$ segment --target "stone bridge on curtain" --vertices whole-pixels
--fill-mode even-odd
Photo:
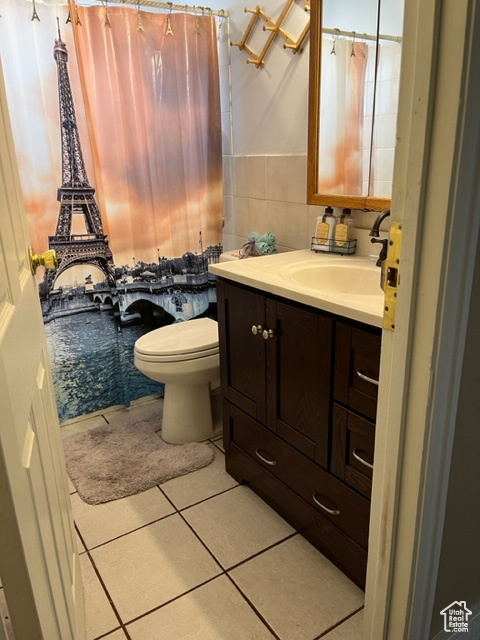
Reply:
[[[130,313],[135,312],[135,303],[142,302],[148,302],[161,308],[176,320],[188,320],[201,314],[207,310],[210,304],[216,302],[216,290],[213,277],[207,273],[197,275],[177,275],[164,278],[160,281],[144,281],[121,284],[115,289],[109,287],[92,289],[86,293],[92,301],[103,306],[112,305],[114,309],[120,313],[120,320],[128,319]]]

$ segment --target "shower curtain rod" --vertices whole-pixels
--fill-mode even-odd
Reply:
[[[370,40],[374,41],[381,40],[385,40],[400,43],[402,42],[402,37],[382,34],[378,34],[378,38],[376,35],[370,35],[365,33],[361,33],[352,31],[345,31],[334,28],[335,29],[327,28],[322,28],[322,33],[330,34],[336,36],[344,36],[354,38],[360,40]]]
[[[214,10],[207,7],[176,4],[168,2],[159,2],[152,0],[113,0],[107,4],[116,5],[120,5],[124,4],[137,6],[142,6],[165,9],[169,11],[182,11],[192,13],[198,13],[227,18],[229,15],[228,11],[222,9],[218,10]],[[97,0],[98,4],[106,5],[105,0]],[[81,1],[77,4],[82,4]]]

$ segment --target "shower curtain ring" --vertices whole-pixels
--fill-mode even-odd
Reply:
[[[330,55],[336,55],[336,43],[338,38],[340,34],[340,30],[338,28],[334,28],[334,31],[338,32],[333,36],[333,43]]]
[[[172,2],[168,2],[169,8],[169,12],[167,16],[167,26],[166,30],[165,35],[174,35],[174,33],[171,26],[171,15],[173,7],[173,6]]]
[[[219,21],[219,27],[218,25],[219,30],[222,29],[222,26],[225,21],[225,10],[223,9],[221,9],[221,15]],[[212,14],[213,16],[213,13]]]
[[[140,10],[140,3],[138,0],[137,5],[137,30],[140,31],[144,31],[144,27],[141,19]]]
[[[78,12],[78,7],[75,1],[74,3],[76,20],[75,21],[76,25],[81,26],[83,26],[82,25]]]
[[[111,28],[111,24],[109,19],[108,10],[108,0],[105,0],[105,14],[104,27],[108,27]]]
[[[196,35],[200,35],[201,33],[199,26],[198,17],[198,13],[201,9],[202,11],[202,16],[204,13],[204,8],[202,7],[198,7],[194,10],[196,11],[195,22],[195,31]]]
[[[36,7],[35,0],[32,0],[32,3],[33,9],[31,21],[37,20],[40,21],[40,19],[36,10]]]
[[[351,57],[355,57],[356,55],[355,48],[355,44],[356,32],[352,31],[353,36],[352,39],[351,53]]]

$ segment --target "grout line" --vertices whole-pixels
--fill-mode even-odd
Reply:
[[[217,496],[232,490],[241,485],[234,486],[211,496],[191,505],[178,509],[175,505],[161,489],[161,485],[155,485],[155,487],[159,489],[161,493],[169,502],[174,510],[174,512],[167,514],[149,522],[141,525],[101,543],[88,548],[82,538],[82,541],[87,551],[91,551],[96,550],[112,542],[120,539],[149,526],[159,522],[167,518],[180,513],[192,507],[207,501]]]
[[[132,640],[129,635],[113,601],[96,565],[92,556],[90,552],[87,548],[84,540],[75,522],[74,525],[77,533],[86,549],[86,553],[101,585],[110,604],[118,621],[120,626],[124,631],[127,636],[128,640]]]
[[[364,604],[357,609],[352,612],[323,632],[318,636],[315,637],[314,640],[320,640],[321,638],[325,638],[325,636],[335,629],[339,627],[363,609],[364,609]]]
[[[111,634],[120,630],[123,630],[126,634],[126,630],[120,626],[113,629],[112,629],[106,633],[99,636],[97,636],[92,640],[101,640],[108,637]],[[126,639],[131,640],[131,637],[128,635],[126,635]]]
[[[218,560],[210,549],[195,530],[186,519],[180,511],[178,514],[182,519],[183,521],[189,528],[207,551],[211,556],[216,563],[221,569],[222,573],[226,573],[226,570],[221,564],[219,560]]]
[[[227,571],[231,571],[243,565],[251,560],[256,558],[262,555],[266,552],[276,547],[292,538],[300,534],[296,530],[294,532],[263,549],[250,556],[247,558],[228,568]]]
[[[112,542],[120,539],[129,535],[134,532],[138,531],[149,526],[159,522],[167,518],[177,514],[179,512],[174,512],[161,517],[157,519],[139,526],[126,532],[112,538],[106,541],[91,547],[91,548],[86,547],[87,551],[91,551],[96,550]]]
[[[227,573],[227,577],[241,596],[261,621],[265,625],[276,640],[281,640],[280,637],[266,620],[263,615],[262,615],[251,601],[235,582],[231,576]]]
[[[209,583],[226,574],[223,572],[206,580],[203,582],[191,588],[186,591],[179,594],[159,605],[139,615],[125,623],[125,625],[129,625],[159,610],[172,603],[204,586]],[[130,636],[127,637],[131,640]]]
[[[206,498],[204,498],[196,502],[181,508],[177,508],[177,513],[181,513],[191,508],[199,505],[210,500],[211,499],[219,496],[229,492],[239,487],[241,485],[237,484],[232,487],[222,490]]]
[[[219,451],[225,455],[225,451],[216,443],[220,441],[220,440],[216,441],[213,441],[211,444],[215,446]]]

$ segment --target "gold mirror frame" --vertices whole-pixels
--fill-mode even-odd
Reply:
[[[366,210],[379,211],[391,208],[391,199],[368,196],[322,194],[318,192],[319,150],[320,115],[321,85],[321,64],[322,20],[323,12],[322,0],[314,0],[311,4],[310,37],[309,86],[308,121],[307,177],[307,204]]]

